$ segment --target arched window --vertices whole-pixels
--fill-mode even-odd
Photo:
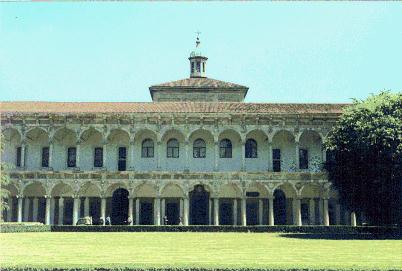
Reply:
[[[257,142],[253,139],[247,139],[245,146],[245,157],[248,158],[257,158]]]
[[[220,141],[220,158],[232,158],[232,144],[230,140],[228,139],[224,139]]]
[[[193,157],[196,158],[205,158],[206,156],[206,145],[204,140],[199,138],[200,139],[196,139],[193,144]]]
[[[142,143],[142,157],[146,158],[150,158],[154,157],[154,143],[152,139],[144,139]]]
[[[167,143],[167,157],[170,158],[179,158],[179,143],[177,139],[170,139]]]

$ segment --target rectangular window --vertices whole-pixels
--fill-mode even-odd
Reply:
[[[299,163],[300,169],[308,169],[308,150],[306,149],[299,149]]]
[[[191,63],[191,73],[194,73],[195,67],[194,63],[195,64],[196,63],[192,62]]]
[[[43,147],[42,150],[42,167],[49,167],[49,147]]]
[[[170,158],[179,158],[179,147],[168,147],[167,150],[167,157]]]
[[[199,61],[197,61],[197,67],[196,65],[197,69],[197,72],[201,72],[201,65]]]
[[[272,150],[273,164],[273,171],[276,172],[280,172],[281,170],[281,153],[280,149],[274,149]]]
[[[205,62],[202,63],[203,71],[204,73],[205,71]]]
[[[126,147],[119,147],[118,152],[118,170],[121,171],[125,171],[126,169],[126,163],[127,151]]]
[[[101,147],[96,147],[94,150],[94,167],[103,167],[103,148]]]
[[[76,147],[69,147],[67,151],[67,167],[76,167]]]
[[[16,150],[16,165],[17,167],[21,167],[21,159],[22,149],[21,147],[17,147]]]

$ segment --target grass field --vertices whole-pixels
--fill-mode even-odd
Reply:
[[[182,267],[231,268],[235,267],[266,268],[358,269],[364,270],[371,269],[402,269],[402,240],[333,240],[284,237],[277,233],[168,233],[164,232],[142,233],[95,233],[81,232],[71,233],[45,232],[43,233],[6,233],[0,234],[1,242],[1,253],[0,262],[2,267],[18,266],[67,268],[81,267]]]

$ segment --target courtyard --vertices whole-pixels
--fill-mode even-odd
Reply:
[[[358,240],[348,239],[342,240],[310,238],[305,234],[256,233],[168,233],[164,232],[134,233],[117,232],[113,233],[101,233],[79,232],[70,233],[54,232],[42,233],[1,233],[1,256],[0,261],[2,269],[9,267],[87,268],[101,267],[106,268],[170,267],[225,268],[267,268],[288,269],[297,268],[342,270],[346,269],[369,270],[400,270],[402,266],[402,240]]]

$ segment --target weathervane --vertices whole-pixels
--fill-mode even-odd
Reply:
[[[196,47],[198,47],[200,43],[199,37],[199,33],[200,35],[201,33],[202,32],[198,31],[195,33],[197,34],[196,43]]]

